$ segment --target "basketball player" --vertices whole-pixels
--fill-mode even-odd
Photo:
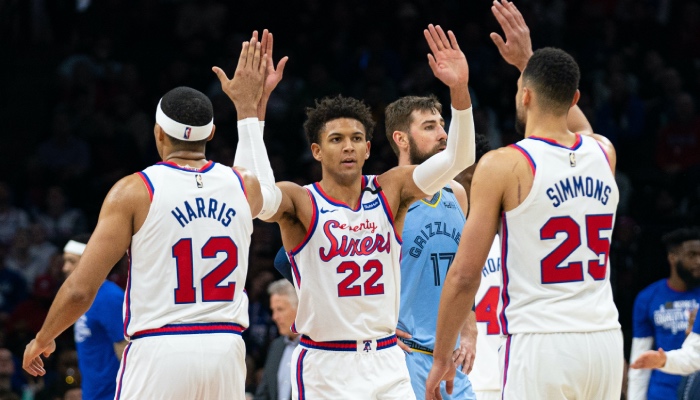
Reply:
[[[425,381],[431,366],[438,304],[443,281],[456,251],[468,206],[467,195],[462,185],[453,180],[432,196],[418,200],[409,206],[402,233],[404,244],[401,248],[401,295],[397,333],[401,340],[399,346],[407,352],[406,362],[414,392],[417,398],[425,397]],[[447,135],[443,127],[442,106],[434,96],[427,97],[405,96],[387,106],[385,113],[386,136],[398,158],[399,166],[419,164],[445,148]],[[467,373],[471,368],[474,359],[476,339],[476,328],[472,310],[464,309],[473,316],[462,327],[461,335],[452,357],[459,366],[453,396],[446,398],[465,399],[475,399]]]
[[[112,281],[105,280],[98,289],[94,302],[88,311],[77,320],[74,327],[74,334],[79,366],[82,377],[81,381],[82,395],[85,400],[98,399],[109,400],[114,399],[116,388],[116,379],[124,348],[127,344],[123,334],[122,305],[124,297],[124,291]],[[75,237],[68,241],[64,248],[63,256],[64,260],[63,271],[67,278],[76,268],[88,242],[90,234],[83,234]]]
[[[501,268],[501,249],[499,239],[496,234],[481,273],[481,282],[475,298],[475,312],[477,332],[476,349],[476,354],[471,372],[469,372],[469,379],[477,400],[496,400],[500,398],[500,387],[498,359],[498,350],[501,342],[500,337],[501,331],[498,319],[498,313],[500,309]],[[476,165],[472,165],[455,178],[465,187],[468,197],[472,178]],[[484,154],[490,150],[487,137],[476,134],[476,157],[477,163]],[[441,393],[445,399],[445,393],[441,388]],[[457,389],[457,382],[454,387]]]
[[[665,234],[662,239],[667,251],[667,257],[670,268],[670,277],[650,284],[638,294],[635,300],[633,318],[633,336],[630,360],[634,361],[644,352],[653,348],[663,348],[667,350],[675,350],[681,348],[685,339],[685,331],[689,324],[689,314],[697,309],[700,304],[700,232],[694,229],[682,228]],[[630,369],[628,373],[628,399],[633,400],[647,399],[656,400],[672,398],[675,394],[682,377],[669,374],[660,370],[653,371]]]
[[[669,374],[687,375],[700,370],[700,319],[696,316],[689,332],[680,349],[677,349],[666,352],[661,347],[657,350],[648,350],[641,354],[630,366],[632,369],[646,369],[653,368]]]
[[[288,182],[278,183],[278,206],[259,218],[280,224],[284,247],[290,255],[299,302],[294,330],[304,335],[293,356],[293,398],[372,399],[414,399],[403,353],[396,344],[395,330],[397,326],[400,290],[399,249],[404,219],[408,206],[418,199],[433,195],[474,160],[474,133],[468,84],[468,64],[452,33],[430,25],[424,33],[432,53],[427,56],[434,75],[450,88],[453,109],[449,140],[445,149],[418,166],[408,165],[397,167],[378,176],[362,176],[362,166],[369,155],[371,135],[374,124],[369,108],[357,100],[340,96],[323,100],[307,111],[305,127],[313,155],[322,165],[322,181],[304,187]],[[251,147],[244,152],[252,157],[264,157],[253,146],[262,137],[251,137]],[[252,162],[250,168],[264,175]]]
[[[124,333],[130,342],[125,349],[117,382],[116,399],[244,399],[245,349],[240,333],[248,325],[247,298],[243,290],[248,266],[247,262],[253,218],[260,213],[266,200],[261,186],[272,192],[274,184],[241,169],[224,166],[205,160],[205,143],[213,137],[214,129],[211,103],[205,95],[191,88],[179,87],[165,94],[157,107],[154,134],[158,151],[164,161],[117,182],[105,199],[96,228],[77,267],[61,288],[41,330],[25,350],[24,369],[34,376],[45,374],[41,355],[47,356],[55,350],[54,338],[88,309],[110,268],[128,249],[131,263],[124,305]],[[238,113],[239,129],[260,133],[256,115],[261,96],[267,58],[262,55],[260,44],[254,39],[244,43],[234,78],[222,83],[222,88],[233,99]]]
[[[589,123],[577,107],[579,72],[578,66],[571,56],[559,49],[545,48],[512,61],[521,71],[516,98],[517,128],[526,138],[514,145],[490,152],[481,159],[473,177],[470,210],[456,257],[446,279],[439,310],[433,368],[428,379],[426,398],[441,398],[438,388],[440,380],[454,374],[451,359],[452,345],[465,318],[451,310],[473,304],[483,266],[499,226],[502,245],[503,309],[499,316],[506,339],[500,353],[503,372],[502,395],[504,399],[615,399],[620,397],[623,368],[622,336],[609,282],[608,257],[610,241],[619,194],[613,175],[616,159],[614,148],[607,139],[591,132]],[[514,31],[528,31],[522,17],[511,2],[493,5],[497,18],[506,20],[506,38]],[[510,49],[498,34],[491,35],[502,54]]]

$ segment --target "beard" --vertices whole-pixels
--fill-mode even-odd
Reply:
[[[693,275],[691,271],[687,269],[682,265],[681,261],[676,262],[676,270],[678,275],[681,279],[686,285],[689,290],[700,286],[700,278]]]
[[[423,152],[419,150],[414,140],[413,140],[409,134],[408,138],[409,144],[409,160],[412,165],[417,165],[422,163],[434,155],[440,152],[439,148],[446,145],[446,141],[441,141],[437,144],[428,152]]]

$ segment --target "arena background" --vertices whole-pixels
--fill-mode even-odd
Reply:
[[[215,105],[216,138],[208,145],[208,158],[231,165],[237,140],[235,110],[210,68],[217,64],[231,76],[241,44],[256,29],[268,28],[275,34],[275,61],[285,55],[290,57],[284,78],[269,103],[265,138],[277,179],[306,183],[319,179],[319,167],[311,158],[303,131],[304,108],[318,98],[339,93],[363,99],[371,106],[378,123],[365,173],[378,173],[395,165],[396,160],[383,134],[383,107],[400,96],[434,93],[447,105],[449,92],[429,71],[422,31],[430,22],[454,31],[469,62],[476,131],[487,135],[493,148],[518,141],[513,125],[517,70],[502,61],[488,34],[499,29],[486,0],[329,1],[115,0],[0,0],[0,120],[0,213],[25,214],[30,225],[21,229],[0,218],[0,272],[8,262],[24,263],[38,272],[21,298],[0,298],[0,347],[9,347],[18,358],[39,327],[62,278],[59,257],[51,256],[72,235],[93,230],[103,197],[118,179],[158,161],[153,141],[154,109],[161,95],[179,85],[191,86],[208,94]],[[659,235],[676,227],[698,225],[700,218],[700,116],[696,108],[700,85],[700,2],[687,0],[523,0],[516,2],[531,30],[534,48],[556,45],[573,54],[582,69],[580,105],[597,133],[605,134],[616,145],[619,159],[617,178],[621,194],[610,259],[613,289],[629,352],[633,298],[644,287],[670,273]],[[249,371],[262,368],[267,344],[278,334],[269,314],[266,285],[278,277],[271,262],[280,244],[278,226],[256,223],[247,288],[251,299],[251,326],[245,335],[249,354]],[[59,340],[59,349],[49,362],[51,370],[37,398],[59,398],[67,374],[76,374],[70,331]],[[125,263],[119,264],[109,278],[124,285]],[[249,390],[255,389],[255,374],[249,374]]]

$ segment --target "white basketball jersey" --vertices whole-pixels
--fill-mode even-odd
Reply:
[[[392,212],[374,176],[362,176],[363,190],[357,204],[349,206],[328,196],[318,183],[306,186],[313,204],[314,213],[306,239],[289,253],[299,304],[293,330],[306,335],[315,341],[360,340],[384,337],[394,334],[397,325],[400,300],[400,239],[394,229]]]
[[[528,137],[513,145],[529,162],[534,175],[532,189],[522,203],[513,210],[503,213],[500,234],[502,241],[503,310],[501,314],[501,326],[505,334],[531,333],[591,332],[619,328],[618,315],[612,296],[608,258],[619,193],[607,156],[596,140],[588,136],[578,135],[575,143],[570,149],[546,138]]]
[[[499,367],[499,356],[498,351],[501,341],[501,330],[498,315],[500,310],[501,276],[501,249],[500,238],[496,236],[493,243],[482,271],[481,282],[475,298],[475,309],[478,333],[476,345],[476,354],[474,364],[469,376],[474,391],[499,391],[501,387]]]
[[[172,324],[221,323],[235,323],[244,328],[248,326],[248,298],[243,290],[247,274],[250,239],[253,227],[251,213],[241,176],[230,167],[210,162],[199,169],[184,168],[172,163],[161,162],[139,173],[151,195],[150,209],[142,227],[132,238],[129,254],[130,266],[124,306],[124,323],[126,336]]]

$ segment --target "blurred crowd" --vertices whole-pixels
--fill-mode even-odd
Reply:
[[[67,399],[80,380],[70,331],[62,336],[46,377],[37,381],[24,376],[18,363],[25,345],[36,333],[63,278],[61,250],[70,236],[93,230],[104,195],[117,180],[159,160],[152,135],[156,105],[161,95],[176,86],[189,86],[209,94],[215,109],[216,136],[208,146],[209,158],[231,166],[237,142],[235,110],[210,68],[216,64],[231,74],[241,44],[254,29],[269,28],[275,35],[275,58],[290,56],[284,78],[268,106],[265,139],[277,179],[307,183],[320,179],[318,165],[311,157],[302,127],[305,108],[321,97],[340,93],[362,99],[371,107],[378,122],[365,173],[378,173],[397,164],[383,133],[384,106],[400,96],[435,93],[446,104],[449,95],[429,70],[422,30],[431,22],[454,31],[469,62],[476,131],[486,135],[493,149],[520,140],[513,127],[517,70],[502,61],[488,35],[498,29],[488,1],[368,0],[235,2],[216,0],[33,0],[0,0],[0,50],[7,58],[0,66],[0,119],[2,126],[0,193],[0,400],[21,392],[39,399]],[[533,47],[556,46],[572,53],[582,69],[580,106],[596,131],[612,140],[618,151],[617,181],[622,194],[610,257],[613,289],[628,344],[634,298],[642,288],[670,274],[660,236],[673,228],[700,223],[700,0],[522,0],[516,3],[532,31]],[[251,325],[244,335],[248,352],[249,388],[252,392],[268,346],[278,334],[270,315],[266,286],[279,277],[272,262],[281,243],[276,225],[255,223],[247,290],[250,300]],[[123,286],[127,269],[126,260],[115,266],[110,278]]]

